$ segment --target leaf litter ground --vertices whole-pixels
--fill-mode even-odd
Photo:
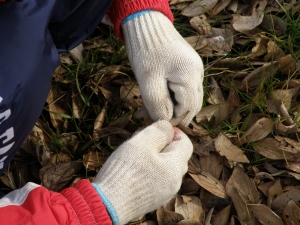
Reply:
[[[168,203],[154,212],[146,215],[133,223],[147,225],[163,225],[180,224],[184,225],[267,224],[300,224],[300,147],[299,136],[300,114],[300,81],[299,77],[300,61],[300,18],[299,14],[300,2],[293,0],[256,0],[252,1],[234,0],[171,0],[170,5],[175,17],[174,25],[187,41],[201,56],[205,65],[205,101],[202,109],[196,116],[189,127],[180,126],[181,118],[172,120],[173,125],[178,125],[192,140],[195,152],[189,162],[189,171],[183,179],[183,184],[178,194]],[[140,92],[127,58],[124,44],[114,37],[110,28],[101,24],[90,38],[69,53],[61,54],[61,64],[54,73],[52,86],[43,112],[35,127],[14,158],[5,174],[0,177],[2,191],[9,191],[21,187],[28,181],[36,182],[52,190],[58,191],[75,183],[81,178],[86,178],[92,181],[101,166],[115,149],[136,131],[152,123],[144,108]]]

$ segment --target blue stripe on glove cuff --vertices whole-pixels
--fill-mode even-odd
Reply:
[[[113,223],[113,225],[119,225],[119,220],[116,212],[112,204],[111,203],[102,191],[99,186],[100,185],[98,185],[94,183],[92,183],[93,186],[99,195],[103,203],[106,207],[107,211],[108,211]]]
[[[139,17],[143,15],[152,11],[154,10],[142,10],[144,11],[140,11],[130,15],[123,20],[121,24],[122,25],[127,22],[134,19]]]

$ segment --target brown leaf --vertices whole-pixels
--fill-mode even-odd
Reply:
[[[258,120],[257,120],[255,124],[252,126],[243,134],[238,143],[240,145],[251,142],[257,141],[262,139],[269,135],[273,129],[274,122],[271,119],[267,118],[262,118]]]
[[[255,87],[261,84],[274,75],[277,71],[278,67],[278,63],[275,61],[273,62],[271,62],[263,64],[264,65],[255,69],[244,78],[242,82],[242,88],[246,89]]]
[[[163,206],[164,207],[160,207],[156,212],[157,220],[159,225],[176,225],[179,221],[184,220],[184,218],[181,214],[173,212],[169,210]]]
[[[65,118],[70,118],[69,113],[66,109],[70,106],[67,106],[68,102],[66,101],[66,97],[59,86],[52,86],[47,98],[48,107],[50,112],[50,118],[52,123],[54,127],[60,131],[64,131],[64,124]]]
[[[252,179],[248,177],[244,170],[240,165],[236,165],[231,176],[226,185],[226,189],[227,191],[227,186],[231,186],[235,188],[244,202],[247,204],[257,204],[258,202],[258,192],[256,188]],[[232,197],[231,194],[230,197]]]
[[[84,49],[82,44],[79,44],[79,45],[69,51],[70,54],[73,60],[78,64],[82,62],[83,62],[83,57]]]
[[[194,146],[194,153],[195,153],[201,157],[205,156],[209,156],[210,154],[210,152],[215,151],[214,141],[213,140],[210,136],[206,135],[207,136],[203,136],[191,138],[191,140]]]
[[[229,113],[229,104],[226,102],[223,103],[214,105],[207,106],[201,109],[199,113],[196,116],[196,120],[198,123],[206,120],[210,121],[213,117],[215,120],[216,125],[228,117]]]
[[[202,171],[201,174],[195,174],[189,173],[192,178],[202,187],[213,194],[221,198],[228,198],[228,196],[226,193],[226,191],[224,185],[217,179],[214,176],[207,172]]]
[[[178,221],[177,225],[201,225],[203,224],[195,221],[187,220],[183,220],[179,222]]]
[[[300,199],[299,190],[292,190],[285,192],[277,197],[277,199],[276,197],[272,203],[272,207],[273,211],[280,215],[283,213],[284,208],[285,208],[289,201],[293,200],[295,203],[299,203],[300,201]]]
[[[43,186],[50,190],[56,191],[60,191],[64,188],[65,188],[68,183],[73,179],[74,179],[74,175],[75,175],[79,172],[82,167],[82,162],[73,161],[71,162],[63,163],[53,166],[43,167],[40,171],[40,175],[42,182]]]
[[[230,0],[220,0],[222,1],[218,1],[214,8],[208,13],[212,16],[215,15],[216,15],[226,8],[226,6],[232,1]]]
[[[279,143],[279,148],[287,152],[296,153],[300,153],[300,143],[292,139],[285,137],[278,136],[274,136],[274,137]]]
[[[87,169],[94,170],[104,164],[108,157],[109,156],[104,156],[97,152],[93,152],[91,151],[83,155],[83,164]]]
[[[274,185],[275,181],[272,181],[263,183],[262,182],[256,187],[266,196],[268,196],[268,191],[270,187]]]
[[[209,35],[211,32],[211,27],[209,23],[208,23],[206,19],[207,19],[205,15],[203,13],[202,15],[195,17],[193,17],[190,21],[190,23],[193,28],[197,30],[200,35]]]
[[[231,86],[227,101],[228,102],[230,106],[237,106],[237,107],[241,105],[240,97],[239,96],[233,86],[232,88]]]
[[[232,205],[230,204],[231,205],[227,206],[217,213],[213,218],[211,222],[212,225],[226,225],[228,224],[229,216],[230,218],[230,213]]]
[[[261,140],[260,140],[253,144],[253,148],[260,154],[270,159],[279,160],[284,159],[290,161],[295,161],[299,160],[299,154],[294,154],[288,151],[285,151],[285,148],[287,148],[274,138],[273,138],[268,137]]]
[[[217,4],[218,0],[196,0],[193,2],[186,8],[182,11],[182,15],[189,17],[198,16],[204,14],[212,9]]]
[[[248,212],[248,210],[245,203],[242,198],[241,195],[235,187],[229,184],[226,185],[226,190],[232,201],[235,209],[237,213],[237,217],[239,220],[240,224],[245,224],[243,223],[254,225],[254,223],[253,218],[251,218]],[[231,220],[230,224],[234,224],[234,222],[235,221]]]
[[[291,76],[296,70],[296,62],[291,55],[290,53],[289,55],[283,56],[283,57],[279,59],[278,64],[279,62],[279,68],[282,73],[288,76]]]
[[[175,212],[180,214],[185,218],[183,219],[201,223],[202,223],[205,215],[205,212],[202,207],[202,204],[199,198],[194,196],[182,196],[178,195],[176,198],[175,205]]]
[[[100,137],[101,130],[103,125],[106,114],[107,108],[107,104],[105,104],[105,105],[101,110],[97,117],[96,118],[94,122],[93,137],[93,139],[96,139]]]
[[[126,82],[120,89],[120,98],[130,107],[139,107],[143,105],[140,90],[137,84]]]
[[[260,56],[265,55],[263,54],[267,53],[267,44],[269,41],[267,37],[266,37],[264,33],[259,33],[253,36],[253,37],[256,43],[256,44],[252,49],[252,53],[247,56],[252,59],[253,59]]]
[[[215,79],[211,76],[210,78],[210,82],[209,97],[207,100],[210,104],[214,105],[215,104],[219,104],[225,101],[221,90]]]
[[[248,208],[250,213],[254,215],[258,220],[264,224],[280,225],[284,225],[284,224],[280,217],[276,214],[269,208],[265,205],[261,204],[247,204],[247,208]]]
[[[238,162],[243,162],[248,163],[250,162],[246,156],[245,156],[243,151],[239,148],[231,143],[231,142],[223,133],[219,133],[218,137],[214,140],[216,150],[221,156],[225,156],[229,161]]]
[[[198,194],[200,187],[200,186],[194,179],[190,178],[184,178],[180,189],[180,193],[181,193],[185,195],[193,195]]]
[[[276,61],[280,59],[281,57],[285,56],[285,55],[284,51],[280,48],[278,46],[274,41],[269,40],[268,44],[267,45],[267,51],[268,51],[266,55],[264,56],[264,60],[267,61],[271,60],[274,61],[274,60]],[[280,64],[279,62],[279,66],[280,68]]]
[[[295,202],[291,200],[291,202],[290,200],[286,206],[283,211],[283,215],[282,217],[285,224],[286,225],[300,225],[300,209]]]
[[[229,4],[226,8],[226,10],[227,12],[236,13],[238,6],[238,0],[232,0],[232,2],[231,0]]]
[[[84,103],[78,91],[78,90],[75,85],[72,85],[72,104],[73,114],[74,118],[78,118],[77,119],[81,118],[83,109],[84,107]]]
[[[280,118],[277,118],[275,122],[275,128],[278,133],[282,135],[287,135],[292,133],[296,133],[299,132],[298,127],[298,125],[293,123],[292,125],[284,125],[280,120]]]
[[[273,90],[273,92],[268,95],[268,98],[277,101],[281,101],[284,105],[287,110],[289,110],[291,107],[291,103],[292,99],[297,92],[298,92],[299,88],[299,87],[295,88],[287,89],[285,90],[281,89]]]
[[[204,157],[200,157],[199,161],[201,166],[202,170],[211,174],[216,178],[218,179],[220,176],[222,172],[224,163],[223,164],[223,159],[216,153],[212,152],[209,156]]]
[[[240,32],[244,32],[252,30],[258,26],[263,20],[264,14],[263,10],[264,10],[267,4],[267,0],[256,0],[255,3],[252,4],[252,11],[251,15],[247,16],[243,16],[234,14],[233,17],[233,25],[234,29]]]
[[[199,53],[209,56],[213,56],[217,54],[219,54],[223,55],[228,53],[231,51],[231,47],[227,40],[221,35],[212,35],[214,36],[208,35],[199,35],[195,36],[192,36],[183,38],[196,50],[199,50]]]
[[[267,206],[270,207],[271,207],[272,203],[275,198],[283,193],[282,187],[281,184],[281,180],[279,179],[277,179],[275,183],[270,187],[267,193]]]

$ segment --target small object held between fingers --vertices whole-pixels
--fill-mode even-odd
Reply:
[[[189,112],[188,110],[187,112],[176,118],[171,119],[170,122],[174,128],[175,127],[178,126],[185,118]]]

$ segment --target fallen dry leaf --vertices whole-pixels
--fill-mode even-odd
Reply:
[[[82,167],[82,162],[73,161],[72,162],[62,163],[59,164],[54,166],[43,167],[40,171],[40,175],[43,186],[44,186],[48,189],[54,191],[60,191],[64,188],[65,188],[68,183],[73,179],[74,179],[74,175],[75,175],[79,172]]]
[[[274,41],[269,40],[267,46],[267,53],[264,57],[265,62],[266,61],[271,61],[269,60],[275,61],[279,60],[281,57],[285,56],[285,55],[284,51],[280,48],[278,46]],[[280,62],[278,62],[279,66],[280,68]]]
[[[284,224],[280,217],[277,215],[269,208],[266,205],[262,204],[247,204],[247,208],[248,208],[250,213],[254,215],[258,220],[264,224],[284,225]]]
[[[199,193],[200,187],[200,186],[194,179],[186,177],[185,179],[184,177],[182,183],[181,188],[181,192],[187,195],[197,195],[198,191]]]
[[[91,151],[83,155],[83,164],[87,169],[94,170],[104,164],[108,157],[109,156],[104,156],[100,154],[102,153],[97,152],[93,152]]]
[[[197,16],[204,14],[214,8],[215,5],[217,4],[218,0],[196,0],[193,2],[187,7],[183,10],[182,11],[182,15],[190,17]]]
[[[225,101],[221,90],[215,79],[212,77],[210,77],[210,81],[209,98],[207,100],[210,104],[214,105],[215,104],[219,104]]]
[[[218,137],[214,140],[216,150],[221,156],[225,156],[229,161],[236,162],[243,162],[248,163],[250,162],[246,156],[245,156],[243,151],[239,148],[231,143],[231,142],[223,133],[219,133]]]
[[[274,123],[275,122],[268,118],[262,118],[258,120],[257,120],[255,124],[250,127],[241,137],[238,143],[240,145],[244,144],[245,143],[254,142],[262,139],[269,135],[272,132]]]
[[[270,159],[278,160],[282,160],[282,159],[290,161],[295,161],[299,160],[299,156],[300,156],[298,153],[296,154],[290,152],[291,150],[289,149],[289,151],[285,151],[285,148],[288,148],[283,145],[277,140],[274,138],[268,137],[258,141],[253,144],[253,148],[260,154]]]
[[[82,44],[79,44],[79,45],[69,51],[70,54],[72,58],[75,62],[75,63],[79,64],[79,63],[83,62],[84,56],[83,57],[84,49]]]
[[[182,196],[178,195],[176,198],[175,205],[175,212],[180,214],[183,216],[185,220],[189,220],[195,222],[202,223],[204,219],[205,213],[202,207],[202,204],[199,198],[195,196]]]
[[[281,180],[279,179],[277,179],[274,184],[275,185],[273,185],[268,189],[267,196],[267,206],[270,207],[271,207],[272,203],[275,198],[283,193],[282,187],[281,184]]]
[[[235,188],[239,194],[245,204],[257,204],[258,202],[258,192],[254,184],[253,179],[249,178],[242,167],[240,165],[236,165],[231,176],[226,185],[226,189],[227,191],[227,186],[231,186]],[[232,197],[231,194],[230,197]]]
[[[255,87],[261,84],[267,80],[271,77],[273,77],[276,72],[277,72],[278,66],[278,62],[274,61],[275,62],[264,63],[262,66],[255,69],[244,78],[241,85],[240,89],[246,89]]]
[[[286,206],[285,207],[283,211],[283,217],[282,217],[285,224],[286,225],[300,225],[300,209],[297,205],[293,200],[290,200]]]
[[[208,172],[202,171],[201,174],[195,174],[189,173],[192,178],[202,187],[213,194],[221,198],[228,198],[224,185],[221,182]]]
[[[230,205],[224,208],[214,216],[211,222],[212,225],[227,225],[228,223],[229,218],[230,216],[230,212],[232,207],[231,203]]]
[[[279,64],[279,68],[282,73],[288,76],[292,75],[296,70],[296,62],[291,55],[291,54],[284,56],[280,58],[278,62]]]
[[[268,196],[268,191],[270,187],[274,185],[275,181],[270,181],[268,182],[262,182],[256,187],[266,196]]]
[[[223,103],[214,105],[207,106],[201,109],[199,113],[196,116],[196,120],[198,123],[206,120],[209,121],[213,118],[215,119],[215,123],[218,124],[229,116],[229,104],[226,102]]]
[[[156,210],[157,221],[159,225],[175,225],[182,220],[184,220],[184,218],[181,214],[173,212],[168,209],[164,206],[163,206]]]
[[[226,8],[231,1],[232,0],[220,0],[222,1],[218,1],[217,3],[211,11],[209,12],[210,16],[212,16],[216,15]]]
[[[240,32],[244,32],[252,30],[258,26],[263,20],[264,14],[263,10],[264,10],[267,4],[267,0],[255,0],[255,2],[256,3],[252,4],[252,10],[251,15],[247,16],[243,16],[235,14],[233,16],[233,25],[234,29]]]
[[[126,82],[120,89],[120,98],[130,107],[139,107],[143,105],[142,99],[141,97],[140,90],[137,84],[132,84],[134,83]]]
[[[84,107],[84,103],[78,91],[78,90],[75,85],[72,85],[72,109],[74,118],[78,118],[77,119],[81,118],[83,109]]]
[[[299,190],[291,190],[286,192],[285,192],[280,195],[276,198],[274,200],[272,203],[272,207],[271,207],[275,213],[276,212],[279,216],[280,215],[282,214],[284,209],[288,203],[289,201],[293,200],[294,202],[299,204],[300,200]]]
[[[98,115],[95,120],[94,123],[93,135],[93,139],[96,139],[100,137],[101,131],[104,121],[106,114],[107,109],[107,105],[106,103],[104,107],[103,107]]]
[[[241,224],[245,223],[253,225],[255,224],[254,222],[254,218],[249,216],[248,210],[246,206],[246,204],[243,200],[240,194],[237,190],[236,188],[231,185],[226,185],[226,190],[232,201],[235,209],[237,213],[237,217],[240,223]],[[234,221],[233,221],[229,224],[234,224]]]
[[[201,15],[199,16],[193,17],[190,21],[191,26],[195,29],[197,30],[200,35],[207,35],[211,34],[211,27],[209,23],[208,24],[207,19],[205,15]]]
[[[211,154],[205,157],[200,157],[199,162],[201,166],[202,171],[203,171],[207,172],[211,174],[216,178],[218,179],[220,176],[223,170],[223,167],[224,163],[222,157],[220,157],[217,153],[213,152],[211,152]]]
[[[280,89],[274,90],[273,91],[273,92],[269,94],[268,99],[271,99],[277,101],[281,101],[284,105],[287,110],[289,110],[291,107],[291,103],[292,99],[298,91],[299,89],[299,87],[295,88],[293,88],[285,90]]]

